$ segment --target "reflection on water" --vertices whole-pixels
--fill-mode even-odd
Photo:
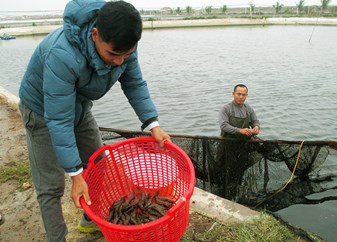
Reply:
[[[337,71],[337,27],[328,27],[316,26],[309,44],[309,38],[313,30],[313,26],[271,26],[269,27],[235,27],[151,30],[144,31],[143,37],[139,45],[139,56],[144,77],[148,82],[151,94],[159,111],[161,126],[169,132],[202,135],[219,135],[218,112],[224,103],[232,100],[231,94],[233,86],[241,81],[249,87],[249,96],[247,100],[254,108],[260,120],[262,128],[260,138],[265,139],[306,140],[326,140],[337,139],[336,113],[337,101],[337,87],[336,83]],[[35,37],[20,37],[12,41],[0,41],[0,85],[17,94],[19,83],[31,55],[36,45],[42,40],[43,36]],[[100,125],[114,128],[140,130],[140,124],[117,84],[105,97],[94,104],[94,111]],[[331,234],[323,229],[333,220],[315,220],[316,230],[330,238]],[[297,222],[295,217],[290,216],[284,208],[281,213],[287,219]],[[331,209],[325,201],[323,211]],[[303,217],[308,227],[311,223],[309,219]],[[305,211],[305,204],[298,209]],[[322,205],[314,205],[316,209]],[[336,171],[335,165],[331,171]]]

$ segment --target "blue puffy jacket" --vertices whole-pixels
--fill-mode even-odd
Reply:
[[[158,115],[149,93],[146,82],[143,78],[139,65],[136,51],[127,58],[121,66],[111,68],[105,66],[95,49],[94,43],[91,38],[91,30],[96,22],[97,12],[106,2],[102,0],[75,0],[69,2],[65,9],[63,18],[64,22],[63,26],[49,34],[38,46],[32,56],[21,84],[19,94],[21,101],[33,111],[44,117],[50,132],[55,151],[61,166],[68,172],[74,172],[81,162],[75,139],[74,128],[91,108],[93,100],[97,100],[109,91],[116,81],[120,81],[122,89],[143,125],[148,124],[148,120],[156,120]]]

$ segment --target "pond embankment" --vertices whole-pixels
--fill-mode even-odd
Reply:
[[[290,18],[258,18],[254,19],[248,18],[226,18],[204,19],[197,19],[175,20],[166,20],[144,21],[143,24],[144,29],[154,29],[177,28],[206,27],[218,27],[222,26],[226,27],[235,26],[257,26],[280,25],[316,25],[333,26],[337,26],[337,18],[297,18],[294,17]],[[20,26],[19,20],[15,25],[0,29],[0,35],[7,33],[11,35],[19,36],[30,35],[37,35],[46,34],[60,27],[62,24],[54,24],[50,23],[46,20],[44,25],[42,19],[39,24],[35,24],[36,20],[31,22],[31,26],[27,25],[27,21],[24,22],[26,23],[22,26]],[[4,25],[1,22],[0,20],[0,25]],[[59,22],[63,21],[60,18]]]

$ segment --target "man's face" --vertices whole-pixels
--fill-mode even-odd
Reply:
[[[234,101],[237,105],[242,106],[244,103],[248,95],[248,92],[246,88],[242,87],[237,87],[235,91],[232,93],[234,98]]]
[[[122,64],[126,58],[127,58],[135,51],[136,47],[135,47],[128,51],[124,52],[118,52],[114,51],[114,49],[113,45],[105,42],[99,37],[98,30],[97,28],[93,28],[92,33],[92,38],[95,44],[96,50],[101,58],[105,64],[105,65],[114,66],[118,66]]]

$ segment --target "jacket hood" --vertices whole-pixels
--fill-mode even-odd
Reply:
[[[103,0],[72,0],[67,4],[65,8],[63,17],[64,23],[64,32],[67,39],[71,44],[77,47],[86,58],[89,62],[92,67],[95,68],[99,75],[103,75],[109,72],[111,70],[106,67],[104,63],[98,55],[95,48],[94,43],[91,38],[91,30],[94,26],[97,20],[98,9],[99,10],[107,3]]]
[[[91,22],[96,20],[98,10],[106,3],[104,0],[72,0],[66,5],[63,16],[63,21],[64,21],[63,25],[65,34],[69,42],[78,46],[81,46],[81,30]]]

